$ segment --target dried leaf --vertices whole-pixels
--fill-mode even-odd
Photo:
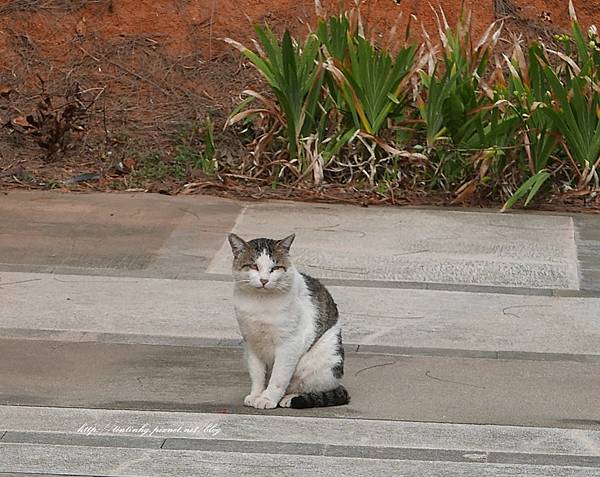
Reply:
[[[223,42],[224,41],[235,48],[242,52],[244,52],[248,49],[246,47],[239,42],[236,41],[230,38],[224,38]]]
[[[587,189],[581,190],[575,190],[564,192],[562,195],[565,197],[581,197],[585,196],[590,195],[591,191],[588,187]]]
[[[513,39],[513,56],[516,60],[520,70],[523,76],[524,83],[528,85],[530,84],[529,77],[529,71],[524,53],[521,47],[519,40],[515,36]]]
[[[574,5],[572,0],[569,0],[569,5],[568,9],[569,11],[569,15],[572,21],[577,22],[577,17]]]
[[[451,201],[451,206],[459,203],[463,203],[471,197],[475,191],[477,186],[477,180],[472,180],[462,185],[457,191],[457,197]]]
[[[14,91],[14,90],[11,86],[7,85],[0,85],[0,95],[4,96],[8,96],[10,93]]]
[[[236,114],[228,119],[225,124],[225,128],[230,126],[252,115],[263,112],[266,113],[270,113],[270,110],[262,108],[260,109],[252,109],[246,110]]]
[[[13,119],[11,120],[12,124],[26,128],[34,128],[34,125],[33,125],[28,121],[26,117],[22,116],[20,116]]]
[[[324,18],[326,17],[326,13],[324,9],[323,8],[321,0],[315,0],[315,11],[318,18]]]
[[[581,73],[581,69],[577,63],[570,57],[563,53],[559,51],[549,49],[545,50],[548,52],[556,55],[565,62],[571,67],[575,75],[579,75]]]

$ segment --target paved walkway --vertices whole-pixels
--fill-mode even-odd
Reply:
[[[51,475],[282,475],[358,474],[363,475],[600,475],[600,223],[600,217],[408,208],[369,208],[277,202],[241,203],[216,198],[127,194],[14,193],[0,197],[0,475],[36,473]],[[298,267],[324,280],[340,306],[348,355],[345,381],[353,397],[350,406],[329,409],[256,411],[239,405],[248,385],[230,300],[229,250],[224,238],[231,230],[245,237],[298,235],[292,250]],[[142,424],[158,430],[149,436]]]

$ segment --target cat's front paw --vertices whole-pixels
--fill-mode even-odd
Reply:
[[[260,397],[260,394],[248,394],[244,399],[244,405],[248,407],[256,407],[255,404],[256,400]]]
[[[276,407],[277,407],[278,401],[272,399],[267,396],[262,395],[257,397],[254,401],[253,407],[257,409],[272,409]]]

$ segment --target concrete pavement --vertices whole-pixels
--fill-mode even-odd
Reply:
[[[228,274],[228,250],[222,236],[232,230],[244,236],[285,234],[292,229],[297,235],[293,256],[299,266],[319,277],[366,281],[484,286],[497,288],[594,289],[595,272],[600,273],[600,261],[594,253],[600,242],[599,219],[593,215],[583,218],[560,215],[500,214],[495,211],[457,211],[402,208],[360,207],[281,202],[243,204],[218,198],[129,194],[62,195],[51,193],[13,193],[1,197],[0,205],[3,221],[0,263],[4,271],[101,274],[163,278],[197,278],[200,271]],[[581,269],[590,273],[581,277]]]
[[[600,364],[563,361],[508,360],[438,356],[413,356],[363,352],[347,352],[344,381],[353,396],[349,406],[304,410],[276,409],[267,415],[280,415],[422,421],[444,423],[465,423],[542,426],[562,428],[600,429],[597,401],[600,394]],[[0,381],[3,385],[0,395],[3,404],[35,406],[61,406],[103,409],[126,409],[265,414],[241,405],[250,383],[239,348],[141,345],[89,342],[68,342],[0,339]]]
[[[330,286],[344,321],[344,342],[354,349],[422,354],[426,349],[441,355],[491,358],[500,357],[551,359],[557,354],[568,360],[600,361],[600,322],[595,311],[600,309],[600,297],[551,297],[512,294],[378,288],[351,284],[354,286]],[[0,272],[0,286],[4,291],[0,327],[5,337],[113,341],[145,344],[232,345],[240,344],[240,336],[234,316],[229,278],[205,274],[198,280],[153,279],[7,272]]]
[[[317,204],[241,203],[216,198],[127,194],[8,193],[0,199],[0,474],[139,475],[215,475],[225,472],[240,475],[288,475],[295,466],[304,475],[358,474],[376,475],[600,475],[600,228],[600,217],[407,208],[366,208]],[[338,303],[344,322],[347,363],[346,383],[354,399],[348,407],[297,411],[260,412],[239,406],[248,384],[231,307],[226,234],[232,230],[243,236],[298,234],[292,251],[300,268],[324,280]],[[103,421],[142,419],[152,424],[232,419],[237,423],[217,435],[161,437],[118,433],[85,437],[72,426],[93,416]],[[422,445],[409,439],[411,425],[420,436],[441,435],[441,440]],[[399,443],[377,439],[391,434],[407,437]],[[313,430],[295,431],[308,418]],[[572,444],[553,447],[556,439]],[[243,427],[255,434],[238,434]],[[493,438],[493,446],[480,433]]]
[[[275,416],[271,415],[251,416],[211,413],[152,412],[0,406],[0,415],[6,432],[0,442],[0,465],[12,472],[51,471],[72,475],[87,475],[91,471],[108,475],[189,475],[192,468],[199,475],[215,475],[224,472],[234,475],[357,475],[357,470],[363,475],[532,475],[537,476],[598,475],[600,457],[597,452],[600,436],[598,431],[520,427],[507,427],[389,421]],[[60,453],[67,445],[71,452],[69,461],[65,460]],[[90,456],[95,457],[97,465],[90,465]]]

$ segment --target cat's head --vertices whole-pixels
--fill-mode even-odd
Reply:
[[[294,234],[280,240],[261,238],[254,239],[247,242],[233,233],[228,237],[233,253],[233,275],[235,282],[244,287],[254,288],[259,291],[276,290],[284,290],[290,287],[292,279],[292,265],[289,254],[290,248],[295,237]]]

